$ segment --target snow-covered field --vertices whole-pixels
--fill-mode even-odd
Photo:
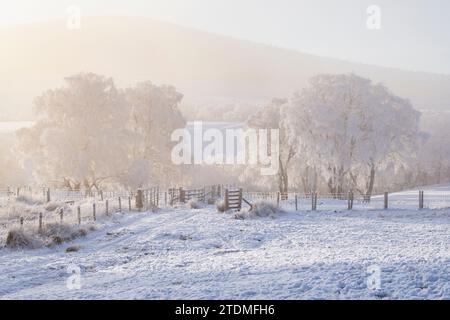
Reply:
[[[235,220],[231,214],[219,214],[212,205],[198,210],[182,208],[138,213],[116,214],[114,218],[100,222],[99,229],[78,240],[52,248],[18,251],[0,248],[0,299],[260,299],[450,299],[450,209],[431,210],[399,209],[385,211],[377,209],[348,211],[344,210],[286,212],[274,218]],[[68,267],[76,266],[81,270],[81,289],[69,289],[66,284],[69,278]],[[68,253],[64,250],[70,246],[81,246],[78,252]]]

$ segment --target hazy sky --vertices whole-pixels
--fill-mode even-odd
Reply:
[[[67,17],[66,9],[70,5],[79,6],[84,16],[99,15],[134,15],[145,16],[207,31],[311,53],[353,61],[416,70],[430,71],[450,74],[450,1],[444,0],[269,0],[94,0],[0,0],[0,24],[11,24]],[[368,15],[366,11],[370,5],[378,5],[381,10],[381,30],[369,30],[366,25]]]

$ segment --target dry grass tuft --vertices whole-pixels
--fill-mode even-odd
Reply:
[[[221,200],[217,200],[219,201],[216,201],[216,207],[218,211],[222,213],[226,212],[226,208],[225,201]]]
[[[190,209],[200,209],[200,205],[197,199],[190,199],[187,204]]]
[[[261,218],[267,218],[265,217],[275,218],[281,213],[285,212],[279,208],[276,204],[270,202],[262,201],[258,201],[253,204],[251,209],[242,211],[236,214],[235,217],[237,219]]]

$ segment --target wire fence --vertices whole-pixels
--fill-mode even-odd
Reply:
[[[134,192],[126,190],[109,190],[81,191],[62,189],[34,188],[0,189],[0,228],[9,228],[15,226],[31,225],[37,228],[48,223],[88,224],[104,218],[110,218],[119,213],[147,210],[154,207],[168,208],[180,203],[184,203],[193,198],[213,205],[214,200],[224,199],[225,190],[236,187],[220,185],[191,189],[179,188],[162,189],[158,187],[150,188]],[[292,192],[285,193],[275,192],[243,192],[242,196],[243,200],[241,207],[246,208],[257,201],[267,201],[275,203],[284,210],[297,211],[332,211],[355,210],[359,211],[388,209],[393,210],[405,210],[438,209],[450,208],[450,187],[438,187],[428,190],[415,190],[390,194],[376,195],[368,198],[361,195],[313,193],[308,194]],[[142,199],[137,199],[139,194]]]
[[[314,200],[314,194],[309,194],[290,192],[285,194],[277,192],[244,192],[243,197],[250,202],[261,201],[267,201],[276,203],[282,208],[288,210],[296,210],[300,211],[309,210],[323,210],[327,211],[348,210],[376,210],[387,209],[396,210],[443,209],[450,208],[450,188],[442,188],[442,190],[414,190],[389,194],[375,195],[369,198],[362,195],[355,195],[350,193],[341,195],[320,193],[316,194]]]

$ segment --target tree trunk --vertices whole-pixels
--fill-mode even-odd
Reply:
[[[371,164],[370,173],[369,179],[367,184],[367,188],[364,199],[365,201],[370,202],[371,197],[373,190],[375,179],[375,165],[373,164]]]
[[[280,155],[279,162],[278,180],[279,188],[279,192],[282,193],[286,193],[288,190],[288,177],[287,170],[283,165],[282,160],[281,162],[281,157]]]
[[[329,169],[331,172],[331,176],[328,180],[327,185],[330,193],[333,197],[334,199],[336,196],[336,190],[337,192],[336,184],[337,186],[336,179],[336,169],[334,166],[333,168],[329,168]]]
[[[308,195],[311,188],[309,178],[309,167],[306,167],[305,171],[302,176],[301,178],[302,182],[303,190],[305,195]]]

